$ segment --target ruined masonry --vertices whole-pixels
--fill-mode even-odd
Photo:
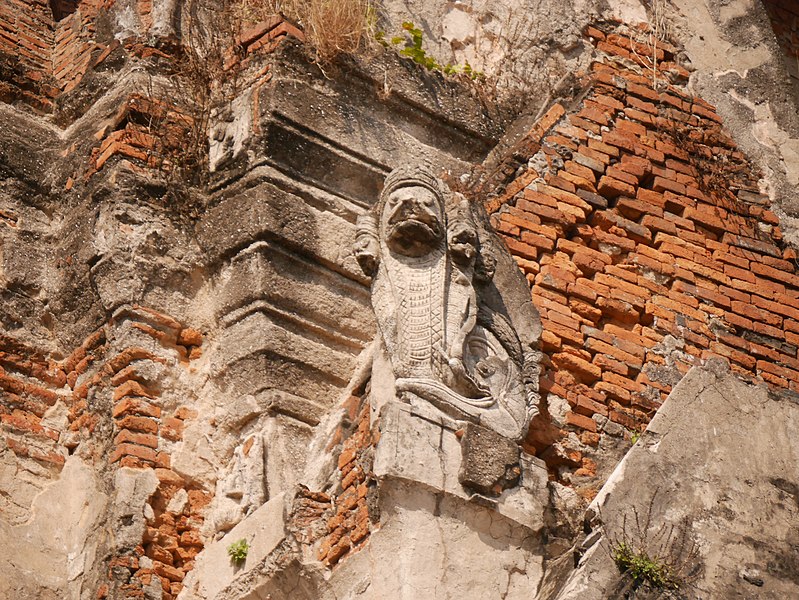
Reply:
[[[503,120],[486,84],[428,70],[382,45],[321,65],[307,24],[236,2],[221,5],[203,0],[6,0],[0,7],[0,544],[0,599],[94,600],[423,599],[790,598],[799,595],[799,278],[797,208],[788,191],[797,176],[797,7],[779,0],[688,3],[589,2],[583,9],[525,2],[529,23],[508,3],[435,3],[411,17],[393,0],[377,5],[377,21],[390,32],[412,17],[434,44],[449,40],[455,64],[478,58],[489,77],[512,59],[495,49],[538,35],[515,65],[533,82],[512,121]],[[650,557],[662,578],[638,576],[621,557],[626,550]],[[505,13],[521,33],[492,29]]]

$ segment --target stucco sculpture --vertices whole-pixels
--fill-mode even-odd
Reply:
[[[471,204],[460,194],[454,193],[426,166],[397,168],[388,175],[378,202],[371,213],[358,218],[354,253],[364,273],[372,278],[372,304],[377,318],[381,349],[389,358],[397,395],[409,402],[426,401],[451,417],[481,424],[515,441],[523,436],[536,407],[537,395],[533,377],[524,377],[536,363],[531,339],[523,343],[508,312],[506,300],[494,283],[499,247]],[[521,292],[529,303],[529,293]]]

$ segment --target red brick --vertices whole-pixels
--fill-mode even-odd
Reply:
[[[799,308],[794,308],[796,302],[787,298],[783,298],[781,302],[773,302],[756,295],[751,298],[753,304],[766,310],[792,318],[799,321]]]
[[[40,418],[36,416],[17,409],[10,414],[6,414],[0,415],[0,420],[4,426],[8,427],[13,431],[30,434],[55,441],[59,440],[59,433],[51,428],[40,425]]]
[[[620,156],[620,152],[618,148],[604,143],[591,137],[591,139],[589,139],[587,148],[583,147],[582,150],[587,150],[586,157],[591,158],[606,166],[610,163],[610,158],[617,158]],[[604,166],[603,168],[600,172],[604,172]]]
[[[637,187],[641,178],[646,175],[646,170],[636,163],[622,162],[608,167],[605,174],[610,177],[619,180],[632,186]]]
[[[632,395],[629,391],[618,385],[605,381],[600,381],[595,384],[595,389],[624,404],[629,405],[632,399]],[[611,416],[614,411],[610,411]]]
[[[185,574],[183,570],[163,563],[159,561],[153,561],[153,569],[156,574],[169,580],[170,581],[181,582]]]
[[[652,184],[652,189],[657,192],[663,192],[670,191],[680,195],[685,195],[686,189],[684,185],[675,181],[661,177],[655,177],[655,178]]]
[[[556,208],[551,207],[524,200],[517,200],[517,207],[525,211],[539,216],[542,220],[549,221],[565,225],[574,225],[577,221],[574,215],[564,213]]]
[[[165,438],[176,442],[182,438],[184,427],[184,422],[179,419],[169,417],[162,420],[161,429],[161,435]]]
[[[565,161],[565,168],[567,172],[584,179],[592,184],[596,182],[596,177],[594,171],[574,161]]]
[[[757,321],[752,324],[752,329],[754,332],[769,336],[780,340],[785,339],[785,334],[783,330],[779,328]]]
[[[750,266],[751,270],[755,273],[782,283],[795,288],[799,288],[799,276],[769,266],[764,264],[753,261]]]
[[[597,186],[597,191],[604,196],[610,198],[614,198],[618,196],[635,196],[635,190],[634,186],[614,178],[607,176],[602,176]]]
[[[132,443],[153,448],[158,448],[158,438],[156,435],[144,433],[136,433],[126,429],[122,429],[114,438],[114,444]]]
[[[116,403],[112,411],[112,416],[116,418],[128,414],[151,417],[160,417],[161,413],[161,408],[138,398],[126,397]]]
[[[577,332],[581,326],[582,322],[561,313],[550,311],[547,316],[547,321],[561,325]]]
[[[547,206],[551,208],[557,208],[557,202],[554,197],[532,188],[526,188],[523,193],[523,199],[541,206]],[[525,205],[517,203],[517,206],[524,209]]]
[[[726,322],[732,325],[746,329],[751,329],[753,324],[751,320],[730,312],[725,312],[725,317]]]
[[[577,394],[576,398],[576,402],[573,407],[573,410],[578,413],[589,417],[596,413],[607,417],[608,410],[607,406],[583,394]],[[588,390],[604,399],[604,394],[600,394],[594,390]]]
[[[542,320],[544,328],[557,336],[560,340],[568,342],[575,346],[580,347],[583,345],[584,339],[582,333],[556,323],[549,321],[544,322],[543,318]]]
[[[532,227],[537,227],[541,225],[541,221],[539,217],[533,214],[524,212],[513,207],[505,206],[502,213],[495,213],[493,218],[497,218],[497,214],[500,220],[523,229],[529,229]]]
[[[554,242],[552,238],[537,234],[527,231],[521,232],[521,239],[524,244],[527,244],[545,252],[551,252],[554,247]]]
[[[630,252],[634,250],[636,242],[624,236],[612,234],[601,229],[593,229],[591,236],[592,242],[594,242],[603,250],[602,246],[612,246],[617,248],[621,252]],[[624,233],[622,230],[618,233]],[[611,251],[610,254],[615,253]]]
[[[636,284],[620,278],[618,274],[598,274],[595,281],[606,285],[610,288],[612,288],[611,293],[614,291],[619,291],[636,296],[635,304],[639,305],[641,300],[651,297],[651,291]]]
[[[198,412],[194,409],[192,409],[186,406],[180,406],[175,412],[175,417],[184,421],[186,420],[193,419],[198,417]]]
[[[130,379],[128,379],[115,389],[113,395],[113,400],[116,401],[125,396],[135,396],[148,398],[152,399],[158,396],[157,395],[145,389],[143,385],[137,381]]]
[[[794,381],[799,382],[799,371],[793,370],[781,365],[772,363],[768,361],[758,360],[756,364],[760,375],[762,376],[764,371],[775,375],[782,378]]]
[[[125,350],[113,358],[108,364],[114,374],[135,360],[141,360],[148,359],[163,362],[148,351],[142,348],[134,347]]]
[[[124,443],[117,446],[109,457],[109,462],[112,463],[117,461],[124,456],[132,456],[148,462],[155,462],[156,458],[156,452],[151,448],[128,443]]]
[[[733,312],[751,319],[775,326],[781,326],[783,318],[752,305],[736,301],[733,301],[731,308]]]
[[[596,354],[592,360],[592,362],[598,366],[603,370],[608,370],[623,376],[628,376],[629,372],[629,368],[626,364],[616,360],[604,354]]]
[[[608,343],[598,339],[589,337],[585,340],[584,347],[593,352],[598,352],[606,354],[617,360],[626,364],[632,369],[636,371],[640,370],[643,365],[643,353],[641,359],[637,356],[624,351]]]
[[[586,416],[570,411],[566,413],[565,418],[566,424],[591,432],[596,432],[597,430],[596,422],[592,419]]]
[[[600,378],[602,373],[600,368],[570,353],[563,352],[552,356],[553,364],[559,369],[567,370],[575,375],[582,380],[589,382],[594,381]]]
[[[629,152],[634,153],[638,143],[634,135],[628,133],[612,130],[602,134],[602,141],[607,144]]]
[[[779,259],[768,255],[762,255],[758,257],[759,261],[767,265],[775,268],[781,270],[791,273],[795,272],[796,268],[793,262],[786,260]]]
[[[711,342],[710,349],[714,352],[735,362],[748,369],[752,369],[755,365],[756,361],[752,356],[731,348],[725,345],[715,342]]]
[[[505,237],[504,241],[512,255],[516,255],[531,260],[536,260],[538,255],[538,251],[535,247],[518,241],[514,239]]]
[[[605,229],[612,233],[614,227],[623,230],[625,235],[629,238],[647,243],[651,243],[652,235],[651,231],[642,225],[614,213],[609,210],[597,211],[593,213],[592,225],[598,228]]]

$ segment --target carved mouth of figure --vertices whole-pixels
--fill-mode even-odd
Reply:
[[[404,235],[411,235],[423,232],[429,232],[430,235],[435,235],[439,230],[426,220],[415,218],[407,218],[394,223],[392,223],[392,232],[402,233]]]
[[[390,228],[389,237],[397,240],[402,239],[418,242],[427,243],[435,240],[440,236],[441,232],[440,224],[438,218],[433,214],[421,211],[407,210],[400,209],[392,214],[388,221]]]
[[[415,222],[425,225],[431,228],[438,224],[437,216],[430,212],[413,207],[409,207],[404,203],[394,211],[389,218],[388,223],[391,225],[400,225],[406,222],[410,223]]]

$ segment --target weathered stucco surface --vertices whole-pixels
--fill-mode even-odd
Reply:
[[[649,3],[635,1],[385,2],[379,21],[390,37],[408,19],[423,28],[425,48],[441,62],[470,63],[489,76],[484,87],[426,70],[381,47],[359,59],[345,58],[319,68],[299,29],[280,19],[251,24],[215,71],[184,62],[178,43],[198,43],[218,15],[216,2],[29,1],[0,8],[0,528],[0,598],[140,599],[391,598],[605,598],[624,593],[625,584],[607,550],[621,536],[634,537],[629,511],[650,517],[652,533],[673,523],[698,550],[687,597],[791,598],[797,594],[796,394],[799,390],[799,278],[796,267],[799,155],[796,101],[764,10],[756,0]],[[353,251],[358,219],[375,207],[387,173],[410,162],[431,162],[488,208],[510,251],[500,253],[494,283],[515,331],[539,361],[527,372],[544,397],[529,436],[502,435],[396,394],[390,357],[381,354],[367,276]],[[723,213],[691,182],[696,164],[646,129],[682,105],[684,120],[714,137],[720,180],[758,177],[763,196],[749,189]],[[605,52],[591,23],[614,32],[621,45],[652,32],[667,43],[679,97],[669,96],[621,46]],[[207,163],[194,172],[177,162],[207,145]],[[228,545],[243,539],[251,546],[243,565],[229,560]],[[634,430],[658,411],[647,431],[617,468]],[[720,352],[731,360],[732,374],[716,365],[684,372]],[[186,97],[211,91],[218,105],[205,113]],[[525,277],[547,319],[534,317]],[[628,78],[599,81],[610,64]],[[736,379],[761,376],[772,391]],[[231,73],[231,91],[214,87]],[[585,504],[606,483],[585,518]]]
[[[634,447],[621,462],[589,508],[586,517],[590,540],[579,565],[556,598],[611,598],[630,583],[615,567],[610,553],[620,542],[627,541],[679,569],[686,583],[680,591],[681,597],[784,598],[795,596],[799,580],[797,514],[799,507],[796,463],[799,446],[793,434],[799,417],[799,407],[794,398],[771,393],[765,386],[750,386],[740,381],[719,362],[693,370],[679,383]]]

